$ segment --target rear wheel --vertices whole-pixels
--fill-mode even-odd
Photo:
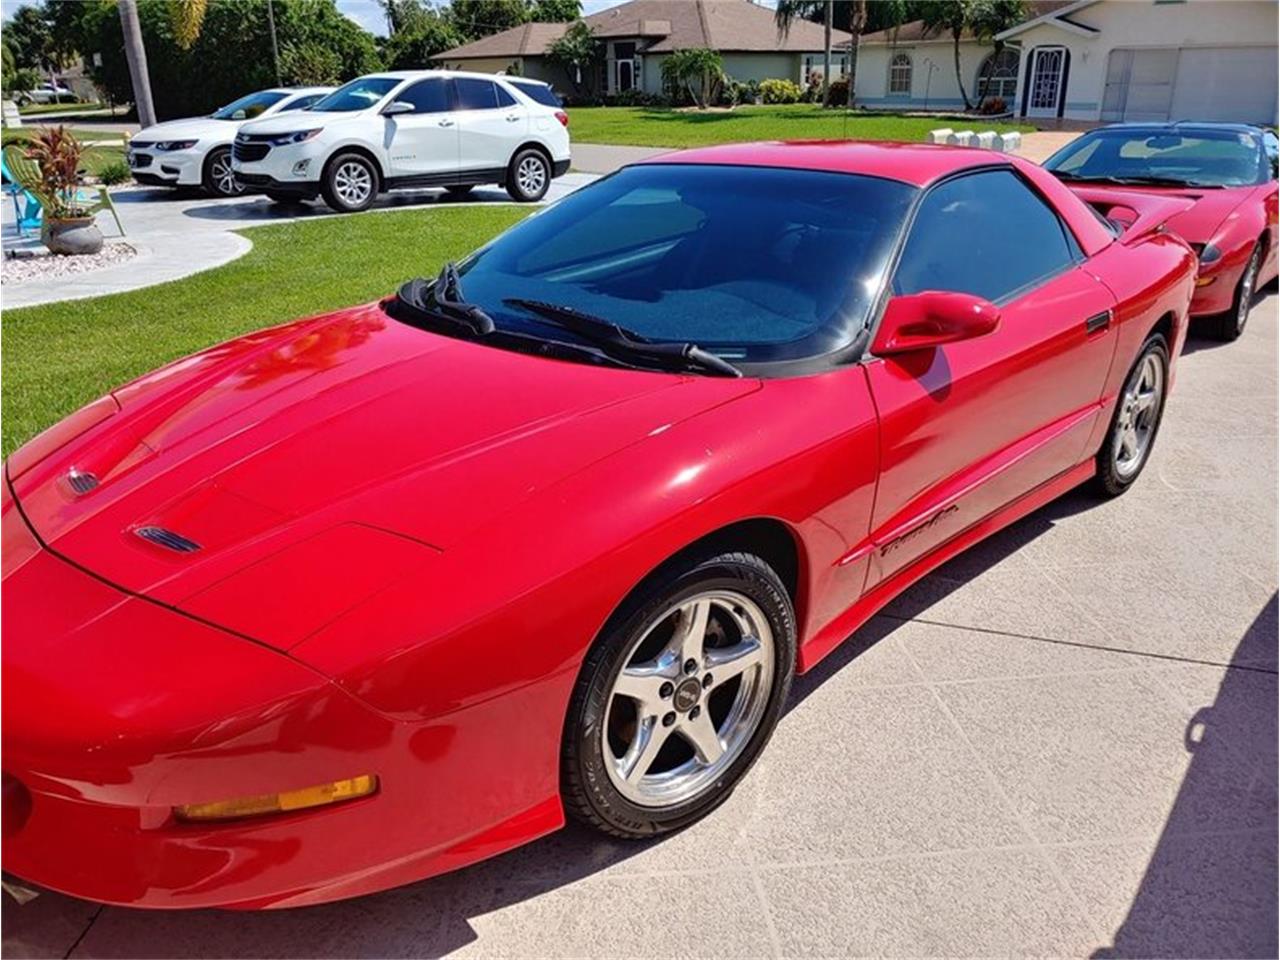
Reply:
[[[371,206],[377,194],[378,176],[373,164],[367,157],[356,153],[340,153],[329,162],[322,178],[322,193],[327,204],[337,212],[359,212]]]
[[[205,160],[203,178],[203,186],[206,192],[218,197],[232,197],[244,193],[244,186],[235,176],[231,166],[231,152],[229,147],[222,147],[211,151]]]
[[[507,171],[506,188],[510,196],[518,202],[535,202],[542,199],[549,187],[552,177],[551,165],[547,157],[535,148],[527,148],[518,152],[512,160]]]
[[[565,734],[562,792],[568,809],[579,819],[605,833],[626,838],[644,837],[673,830],[699,819],[725,800],[767,743],[780,716],[792,676],[795,657],[795,619],[787,592],[775,573],[762,559],[743,552],[693,558],[672,568],[630,601],[587,656],[573,696]]]
[[[1139,476],[1149,458],[1162,417],[1167,392],[1168,372],[1168,347],[1163,334],[1155,333],[1148,338],[1126,380],[1117,404],[1109,431],[1097,455],[1096,487],[1103,496],[1113,497],[1125,492]]]
[[[1230,310],[1214,319],[1211,331],[1216,338],[1228,342],[1236,340],[1243,332],[1250,313],[1258,274],[1262,260],[1263,249],[1260,243],[1255,245],[1238,283]]]

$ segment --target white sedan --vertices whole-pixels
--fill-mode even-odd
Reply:
[[[209,194],[220,197],[236,196],[244,191],[231,169],[231,144],[242,124],[250,120],[304,110],[331,91],[331,87],[271,88],[246,95],[208,116],[163,122],[143,129],[129,143],[128,160],[134,180],[145,185],[173,187],[201,187]]]

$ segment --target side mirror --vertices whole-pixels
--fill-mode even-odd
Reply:
[[[918,294],[895,297],[889,301],[871,349],[872,354],[882,356],[898,354],[933,348],[944,344],[976,338],[994,332],[999,324],[1000,312],[998,307],[985,299],[969,294],[953,292],[927,291]]]
[[[414,105],[405,101],[393,101],[384,108],[381,112],[384,116],[390,116],[402,114],[411,113],[415,111]]]

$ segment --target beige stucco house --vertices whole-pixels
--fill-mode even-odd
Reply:
[[[1279,5],[1273,0],[1077,0],[1031,4],[1031,18],[1000,35],[1007,49],[993,65],[990,93],[1002,97],[1011,111],[1027,118],[1121,121],[1188,119],[1275,123],[1277,115]],[[857,76],[857,100],[867,107],[948,110],[964,106],[956,80],[951,36],[925,30],[919,22],[862,37]],[[961,75],[972,101],[977,99],[985,61],[992,56],[992,45],[965,36],[961,44]]]
[[[583,19],[604,44],[605,57],[592,87],[612,95],[636,88],[653,94],[662,90],[661,61],[675,49],[710,48],[720,51],[726,75],[736,80],[789,79],[803,84],[812,71],[822,71],[824,39],[821,25],[797,19],[786,34],[779,34],[771,8],[741,0],[632,0]],[[514,72],[546,81],[564,90],[570,84],[563,68],[547,59],[546,50],[568,28],[569,24],[531,23],[486,37],[441,54],[435,61],[446,68],[497,72]],[[842,75],[846,70],[847,50],[838,50],[833,56],[833,75]],[[850,35],[835,30],[832,43],[846,46]]]

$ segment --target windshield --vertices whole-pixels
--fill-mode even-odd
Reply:
[[[1050,157],[1044,166],[1058,174],[1081,178],[1157,179],[1169,181],[1176,185],[1233,186],[1258,184],[1267,180],[1267,170],[1257,139],[1247,132],[1201,130],[1181,132],[1174,128],[1163,131],[1118,129],[1098,130],[1084,135]]]
[[[284,98],[288,94],[280,91],[260,91],[240,98],[223,107],[212,114],[212,118],[222,120],[244,120],[251,119],[260,115],[269,108]]]
[[[576,192],[506,232],[459,266],[466,299],[492,316],[498,328],[545,336],[566,337],[506,301],[519,298],[564,306],[613,322],[651,340],[694,343],[732,361],[763,362],[813,357],[847,345],[863,325],[915,190],[897,181],[845,174],[736,166],[657,164],[631,167]]]
[[[360,77],[346,84],[314,103],[310,109],[317,112],[351,112],[366,109],[375,105],[389,92],[402,82],[398,79],[386,77]]]

